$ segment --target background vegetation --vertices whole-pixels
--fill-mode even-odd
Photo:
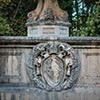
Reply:
[[[100,26],[100,1],[98,0],[58,0],[61,8],[68,12],[69,16],[69,20],[72,25],[71,24],[70,31],[70,35],[73,36],[100,36],[100,30],[99,32]],[[35,9],[36,5],[37,5],[37,1],[31,0],[0,0],[0,36],[6,35],[7,36],[25,36],[27,31],[26,27],[27,13],[32,10]]]

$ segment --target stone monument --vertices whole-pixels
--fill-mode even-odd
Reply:
[[[30,12],[29,11],[27,23],[28,32],[28,36],[18,37],[11,37],[1,36],[0,39],[0,100],[100,100],[100,37],[69,37],[69,28],[70,24],[68,20],[68,13],[59,8],[59,6],[57,0],[38,0],[38,4],[36,9]]]
[[[33,48],[33,50],[27,58],[26,65],[27,63],[27,71],[31,81],[33,82],[33,86],[39,88],[43,90],[52,91],[60,91],[68,89],[72,87],[76,81],[78,77],[80,69],[80,67],[78,63],[78,59],[76,55],[75,56],[74,51],[72,47],[66,43],[51,41],[50,41],[46,43],[41,43],[37,45]],[[34,84],[35,82],[35,86]]]
[[[80,67],[78,64],[78,60],[76,56],[72,47],[66,43],[64,43],[56,41],[50,41],[46,43],[41,43],[33,47],[33,51],[32,52],[28,58],[26,64],[27,62],[27,68],[30,79],[33,83],[34,84],[35,82],[35,87],[37,87],[44,90],[50,91],[54,90],[55,91],[67,90],[65,89],[71,88],[76,81],[79,74],[79,71]],[[28,31],[28,36],[35,37],[44,37],[44,39],[49,38],[55,38],[59,37],[63,39],[69,36],[69,26],[70,24],[68,20],[68,13],[63,10],[59,8],[58,1],[56,0],[39,0],[38,3],[38,5],[36,9],[28,13],[28,19],[27,23]],[[33,59],[30,59],[31,58]]]
[[[69,35],[69,28],[70,24],[68,20],[68,13],[61,9],[59,7],[57,0],[38,0],[38,4],[36,9],[28,13],[28,19],[27,23],[28,31],[28,36],[37,37],[68,37]]]

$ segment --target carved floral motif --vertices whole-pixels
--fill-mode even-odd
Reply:
[[[51,42],[53,41],[46,43],[41,43],[37,45],[33,48],[33,51],[28,58],[26,63],[27,65],[27,71],[30,78],[35,85],[33,86],[35,86],[42,89],[50,91],[51,90],[53,90],[58,91],[67,89],[72,87],[75,82],[77,79],[79,74],[80,68],[79,64],[78,66],[78,61],[77,56],[76,56],[72,47],[66,43],[56,42]]]

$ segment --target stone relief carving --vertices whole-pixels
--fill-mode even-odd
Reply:
[[[46,80],[47,84],[51,86],[52,87],[53,87],[57,86],[60,82],[63,75],[63,69],[64,65],[61,59],[59,58],[54,54],[51,55],[51,56],[46,59],[43,63],[43,67],[42,68],[44,79]]]
[[[64,21],[68,21],[68,13],[65,11],[61,9],[60,8],[57,0],[38,0],[38,4],[36,9],[28,13],[28,21],[32,20],[35,21],[42,21],[51,20]]]
[[[43,43],[41,43],[33,47],[33,51],[29,56],[27,59],[26,63],[27,65],[27,71],[29,76],[31,80],[34,84],[34,86],[38,87],[38,88],[50,91],[51,90],[59,91],[61,90],[65,90],[72,87],[73,85],[76,81],[78,77],[80,69],[80,66],[78,64],[78,59],[74,52],[73,48],[69,45],[66,43],[64,43],[52,41],[51,42]]]

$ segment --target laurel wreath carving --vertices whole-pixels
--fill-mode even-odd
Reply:
[[[51,41],[46,43],[41,43],[33,47],[33,51],[28,55],[26,62],[27,68],[27,72],[31,81],[33,82],[35,88],[36,87],[44,90],[51,91],[53,90],[58,91],[65,90],[71,88],[75,83],[76,82],[79,75],[80,69],[79,63],[77,55],[76,55],[74,50],[69,44],[55,41]],[[47,58],[52,56],[53,55],[54,55],[62,61],[64,66],[63,66],[62,70],[63,68],[63,79],[62,77],[59,82],[56,86],[52,87],[54,86],[48,84],[47,80],[42,76],[44,76],[42,70],[44,68],[44,64],[43,64],[44,62]]]

